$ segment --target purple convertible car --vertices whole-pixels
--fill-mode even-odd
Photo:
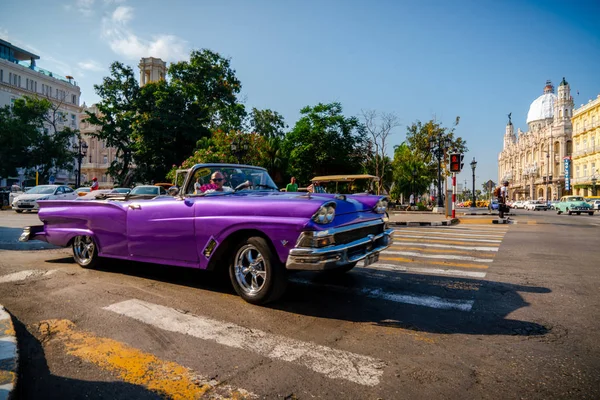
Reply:
[[[189,170],[182,186],[175,195],[124,194],[108,194],[89,201],[61,200],[40,201],[39,219],[45,224],[25,228],[19,240],[40,240],[61,246],[72,246],[75,261],[83,267],[92,268],[105,258],[115,258],[213,270],[227,268],[234,288],[243,299],[253,304],[263,304],[278,299],[285,291],[287,270],[349,271],[361,260],[367,265],[378,260],[379,253],[392,243],[392,230],[387,227],[387,200],[384,196],[298,193],[280,192],[265,169],[253,166],[229,164],[197,164]],[[224,177],[223,191],[207,190],[211,175],[218,170]]]

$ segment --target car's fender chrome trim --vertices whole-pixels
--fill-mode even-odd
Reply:
[[[389,228],[376,235],[370,234],[365,237],[349,243],[328,246],[320,248],[302,247],[296,247],[290,250],[286,264],[286,269],[291,270],[320,270],[333,269],[362,260],[371,255],[377,254],[389,247],[393,241],[393,229]],[[377,220],[360,223],[327,230],[329,236],[338,233],[385,223],[382,218]],[[314,232],[316,237],[319,232]]]

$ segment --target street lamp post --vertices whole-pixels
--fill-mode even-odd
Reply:
[[[72,144],[72,149],[76,152],[75,156],[78,162],[78,168],[76,178],[76,187],[80,187],[81,183],[81,166],[83,158],[86,156],[88,147],[87,143],[80,137],[78,137],[78,142]]]
[[[237,138],[232,142],[230,146],[232,154],[234,154],[235,155],[237,159],[239,164],[241,164],[241,160],[247,152],[248,150],[248,145],[246,141],[239,138]]]
[[[415,166],[412,171],[412,182],[411,193],[413,196],[413,200],[416,204],[415,184],[416,177],[417,173],[416,168]],[[412,203],[411,206],[413,205]]]
[[[472,207],[475,207],[476,205],[475,185],[475,171],[477,163],[475,159],[475,157],[473,157],[473,159],[470,165],[472,169],[472,176],[473,180],[472,185],[473,190],[472,197]]]
[[[592,196],[596,196],[596,187],[597,179],[595,173],[594,174],[591,179],[592,187]]]
[[[437,207],[444,207],[442,196],[442,189],[441,166],[441,161],[447,148],[451,145],[449,138],[443,136],[443,132],[439,132],[437,135],[429,138],[429,146],[430,150],[437,159],[438,161],[438,169],[437,192],[438,198]]]

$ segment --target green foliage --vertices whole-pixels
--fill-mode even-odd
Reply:
[[[240,130],[246,114],[245,107],[239,102],[237,97],[241,89],[241,84],[230,65],[230,60],[224,58],[219,54],[207,49],[192,51],[190,55],[190,61],[182,61],[171,64],[168,71],[171,78],[171,84],[176,91],[180,92],[185,101],[181,116],[188,127],[201,130],[200,136],[209,136],[211,130],[219,129],[223,131]]]
[[[70,142],[73,137],[78,135],[78,131],[64,127],[65,118],[59,109],[60,105],[53,104],[49,100],[29,97],[25,97],[16,100],[13,107],[5,107],[0,110],[0,158],[2,162],[0,166],[0,176],[6,176],[15,175],[17,167],[25,168],[29,172],[38,171],[41,181],[47,181],[50,175],[57,170],[72,168],[74,154],[70,149]]]
[[[455,137],[454,132],[455,128],[458,124],[459,118],[457,117],[454,125],[451,129],[444,127],[439,123],[432,120],[428,121],[424,124],[419,120],[407,127],[406,140],[408,146],[420,160],[427,164],[432,164],[435,158],[429,147],[430,139],[435,139],[442,138],[442,143],[445,138],[451,142],[449,148],[463,154],[467,152],[466,142],[460,137]]]
[[[283,145],[284,152],[289,158],[288,174],[295,175],[299,182],[308,182],[314,175],[324,175],[350,173],[359,173],[365,160],[366,152],[366,142],[364,133],[356,117],[345,117],[342,113],[341,103],[319,104],[313,107],[307,106],[301,110],[301,117],[290,133],[287,134]]]
[[[104,78],[102,85],[94,85],[95,91],[102,100],[96,105],[100,113],[96,114],[86,111],[88,116],[86,121],[99,127],[98,131],[89,135],[104,141],[106,145],[116,149],[116,156],[108,169],[108,174],[112,176],[117,184],[122,185],[127,184],[126,178],[130,179],[129,173],[133,160],[134,149],[133,144],[133,131],[137,116],[137,104],[139,96],[139,86],[134,77],[133,69],[119,62],[113,62],[110,68],[111,76]]]
[[[412,151],[405,142],[395,148],[393,165],[394,169],[393,172],[394,188],[392,192],[392,198],[399,198],[401,194],[408,197],[412,193],[418,195],[424,193],[428,189],[432,179],[431,169],[419,157],[416,153]]]
[[[255,133],[244,133],[232,131],[227,133],[219,130],[212,133],[210,140],[202,139],[199,143],[202,147],[198,148],[191,157],[187,158],[184,162],[179,165],[173,165],[171,170],[166,177],[170,180],[174,179],[176,169],[189,168],[196,164],[203,163],[239,163],[265,167],[267,163],[267,139],[262,136]],[[231,153],[231,145],[234,141],[243,145],[245,144],[246,149],[239,160]]]
[[[255,132],[268,138],[283,138],[285,134],[284,130],[287,126],[282,115],[269,109],[261,110],[253,107],[250,117],[250,124],[252,132]]]

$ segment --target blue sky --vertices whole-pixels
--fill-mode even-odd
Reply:
[[[471,187],[470,159],[477,158],[477,186],[488,179],[497,180],[497,155],[502,148],[504,129],[510,111],[515,128],[527,129],[525,120],[530,103],[541,94],[546,80],[551,79],[556,87],[564,75],[570,84],[576,107],[600,94],[600,1],[580,0],[575,2],[510,0],[368,1],[336,0],[202,1],[67,0],[55,2],[36,0],[4,0],[0,6],[0,37],[41,56],[37,66],[65,75],[73,75],[82,88],[82,99],[89,104],[98,100],[92,87],[108,74],[109,63],[118,60],[137,68],[141,56],[153,56],[173,61],[187,58],[191,49],[209,48],[229,58],[243,86],[243,94],[247,107],[270,108],[283,114],[289,126],[293,126],[302,107],[320,102],[341,101],[346,115],[358,115],[362,109],[396,113],[402,124],[392,135],[389,151],[405,139],[406,127],[417,120],[425,121],[434,118],[449,127],[457,116],[462,117],[455,133],[467,140],[466,169],[457,179]]]

